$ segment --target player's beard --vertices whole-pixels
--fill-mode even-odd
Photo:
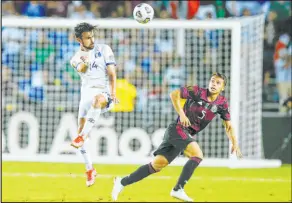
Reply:
[[[83,42],[82,45],[86,50],[92,50],[94,47],[94,43],[92,47],[88,46],[85,46]]]
[[[93,46],[94,47],[85,46],[83,45],[84,48],[88,50],[91,50],[95,47]]]

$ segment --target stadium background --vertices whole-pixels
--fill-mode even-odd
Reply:
[[[79,77],[69,66],[68,60],[78,46],[72,34],[52,30],[48,32],[32,32],[29,36],[20,29],[12,31],[2,26],[2,125],[2,133],[7,134],[7,121],[17,111],[31,109],[43,129],[49,128],[56,129],[60,121],[54,117],[60,118],[64,112],[77,112],[79,100]],[[291,100],[291,94],[284,98],[278,93],[285,91],[286,86],[281,84],[291,83],[291,77],[286,79],[282,76],[291,74],[291,62],[289,67],[282,72],[275,68],[276,61],[284,55],[291,55],[291,27],[285,25],[291,24],[291,3],[283,1],[252,1],[247,2],[217,1],[184,2],[168,1],[146,1],[155,9],[155,18],[201,20],[208,18],[226,18],[236,16],[256,15],[260,10],[266,14],[263,65],[263,135],[265,158],[279,158],[285,163],[291,163],[291,103],[285,101]],[[127,97],[122,99],[125,105],[116,107],[114,114],[116,118],[123,118],[134,121],[121,125],[115,124],[115,130],[119,133],[125,130],[118,127],[122,126],[126,128],[132,125],[145,129],[147,133],[151,133],[173,120],[174,112],[164,95],[171,90],[180,86],[187,80],[189,84],[196,83],[196,76],[190,76],[185,72],[173,70],[168,64],[180,64],[183,59],[171,54],[175,43],[171,41],[174,32],[161,33],[165,38],[159,42],[153,42],[154,57],[147,57],[147,53],[143,53],[145,47],[134,46],[130,53],[142,53],[143,58],[135,57],[127,60],[127,56],[123,56],[123,63],[119,63],[119,59],[123,54],[123,44],[127,46],[127,41],[119,30],[112,32],[113,40],[107,42],[106,29],[99,33],[99,40],[103,40],[113,48],[118,65],[118,82],[126,87],[119,90],[120,96],[127,92]],[[34,18],[38,17],[45,18],[56,17],[81,20],[104,18],[125,18],[132,19],[132,11],[135,5],[143,1],[83,1],[42,2],[34,1],[2,1],[2,16],[14,16]],[[7,189],[3,191],[4,200],[34,200],[38,201],[59,200],[60,196],[53,197],[57,192],[51,191],[52,196],[41,197],[33,193],[37,197],[31,198],[24,194],[15,197],[10,189],[15,181],[21,176],[20,182],[30,180],[32,176],[14,175],[20,173],[26,174],[35,172],[44,173],[51,171],[53,173],[66,173],[71,165],[59,166],[59,170],[53,170],[50,165],[42,166],[35,163],[26,163],[22,165],[15,162],[5,162],[3,166],[3,185],[7,184]],[[273,200],[291,200],[287,178],[291,169],[291,165],[269,173],[283,181],[269,182],[271,188],[278,184],[285,184],[278,187],[278,195]],[[38,153],[45,153],[49,151],[55,131],[51,130],[42,130],[43,142],[39,146]],[[228,157],[228,152],[219,150],[222,143],[229,144],[223,136],[219,146],[205,146],[205,148],[212,147],[214,157]],[[112,174],[124,174],[132,171],[127,166],[119,165],[120,171],[111,170]],[[197,61],[203,58],[204,66],[212,63],[212,55],[197,56]],[[253,171],[243,170],[236,175],[250,173],[255,177],[261,177],[262,171]],[[70,169],[78,174],[82,170],[82,164],[76,164]],[[155,123],[152,117],[155,113],[158,108],[161,123]],[[130,33],[122,33],[132,39],[152,38],[141,35],[133,37]],[[21,135],[20,145],[25,146],[28,141],[26,137]],[[222,55],[222,63],[230,63],[228,55]],[[28,64],[20,64],[21,57],[29,57]],[[98,172],[108,174],[109,167],[104,166]],[[265,194],[260,194],[258,200],[269,200]],[[197,44],[193,44],[188,50],[191,54],[199,51],[191,49]],[[25,135],[28,130],[26,126],[22,126],[21,133]],[[180,167],[164,172],[171,175],[171,171],[179,171]],[[92,194],[88,194],[87,201],[94,201]],[[82,185],[83,178],[77,176],[77,181]],[[224,197],[220,197],[214,193],[212,194],[220,200],[225,201]],[[101,180],[109,190],[111,186],[102,179]],[[210,41],[216,41],[213,35],[208,35]],[[158,200],[165,200],[163,194],[159,194]],[[63,177],[59,181],[64,181],[75,182]],[[44,44],[48,47],[37,47],[37,43]],[[147,201],[147,195],[141,199],[131,199]],[[79,197],[73,197],[73,201],[80,201]],[[207,173],[202,170],[200,174],[204,177]],[[8,151],[8,147],[1,149],[4,153]],[[210,50],[202,50],[202,53],[210,53]],[[226,170],[222,174],[235,173]],[[200,85],[204,85],[204,80],[199,80]],[[100,154],[104,153],[104,149],[100,147]],[[203,201],[204,195],[197,197]],[[31,187],[30,192],[38,191]],[[38,175],[46,180],[47,176]],[[134,142],[133,147],[140,146]],[[225,33],[226,39],[231,37]],[[54,71],[50,68],[55,65]],[[164,66],[160,68],[161,61]],[[159,71],[158,77],[155,71]],[[215,134],[223,134],[219,131]],[[281,178],[280,173],[285,174]],[[43,112],[54,112],[49,114]],[[211,180],[208,184],[212,185]]]

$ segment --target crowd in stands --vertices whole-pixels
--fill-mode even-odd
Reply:
[[[277,103],[279,111],[287,111],[291,106],[289,102],[291,98],[291,26],[291,1],[269,1],[265,0],[259,1],[171,1],[167,0],[159,1],[146,1],[134,0],[132,1],[2,1],[2,16],[19,16],[32,18],[36,17],[45,18],[49,17],[56,18],[82,19],[115,18],[132,18],[132,12],[135,5],[143,2],[152,5],[155,11],[155,18],[168,19],[177,19],[200,20],[208,18],[222,18],[248,16],[264,13],[266,17],[265,23],[263,68],[264,87],[263,96],[264,102]],[[24,96],[36,102],[44,100],[43,87],[47,84],[70,86],[73,82],[79,82],[79,78],[73,70],[69,67],[68,60],[78,45],[74,39],[73,33],[56,30],[46,35],[43,30],[27,33],[23,30],[11,28],[6,29],[2,27],[2,37],[3,41],[2,54],[2,90],[9,95],[14,89],[18,89]],[[137,96],[137,109],[143,109],[144,96],[153,97],[160,92],[165,91],[166,87],[175,88],[181,85],[185,81],[186,77],[177,57],[169,54],[173,47],[172,37],[167,37],[153,42],[153,52],[156,53],[156,57],[149,56],[149,52],[141,47],[141,57],[135,58],[136,48],[130,46],[129,53],[134,53],[129,55],[123,55],[122,63],[119,68],[122,69],[119,84],[128,86],[131,91],[132,101]],[[123,43],[128,44],[125,35],[131,36],[131,33],[124,33],[117,29],[112,35],[110,44],[114,46],[118,61],[125,46],[119,46]],[[49,67],[53,65],[57,68],[65,67],[60,72],[56,71],[52,82],[50,75]],[[160,67],[161,61],[174,60],[177,67],[169,67],[166,63],[164,67]],[[26,67],[18,70],[15,61],[24,61],[30,64],[21,64]],[[11,78],[14,73],[22,78],[16,83],[12,82]],[[99,40],[106,40],[107,33],[100,32]],[[148,84],[141,83],[143,77],[147,77]],[[144,90],[151,87],[150,93]],[[136,67],[137,60],[139,65],[140,69]],[[132,37],[131,41],[139,38]],[[155,71],[161,73],[165,74],[155,74]],[[26,68],[30,70],[22,72]],[[132,108],[124,111],[132,111]],[[163,36],[174,34],[168,33]]]

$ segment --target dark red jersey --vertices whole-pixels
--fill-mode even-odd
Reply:
[[[202,88],[198,86],[190,86],[186,87],[182,87],[180,90],[180,94],[181,98],[187,99],[185,104],[183,108],[186,115],[190,121],[191,125],[187,128],[191,135],[193,135],[199,132],[205,128],[212,120],[218,113],[220,115],[221,119],[226,120],[230,120],[230,115],[228,103],[227,99],[223,95],[219,95],[215,101],[211,102],[207,100],[208,93],[208,89]],[[176,123],[180,124],[179,116]]]

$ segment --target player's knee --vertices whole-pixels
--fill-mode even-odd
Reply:
[[[151,165],[156,172],[158,172],[162,170],[164,168],[169,164],[167,159],[163,156],[157,155],[159,156],[156,156],[154,160],[151,163]]]
[[[199,146],[196,142],[193,142],[189,144],[186,149],[184,153],[185,153],[185,155],[189,158],[193,157],[197,157],[201,159],[203,159],[203,153]]]
[[[204,157],[202,150],[198,156],[199,158],[203,159]]]
[[[191,158],[196,157],[201,159],[205,158],[203,156],[203,154],[201,150],[197,150],[199,151],[194,151],[187,153],[187,157],[191,159]]]
[[[194,161],[198,163],[199,165],[200,163],[203,159],[203,154],[200,148],[194,147],[196,148],[189,147],[186,151],[185,149],[185,154],[189,159]]]
[[[94,97],[92,106],[95,108],[103,108],[106,104],[106,102],[103,96],[99,95],[98,95]]]
[[[188,156],[189,158],[193,157],[197,157],[201,159],[203,159],[203,154],[201,150],[191,150],[193,151],[189,151]]]

